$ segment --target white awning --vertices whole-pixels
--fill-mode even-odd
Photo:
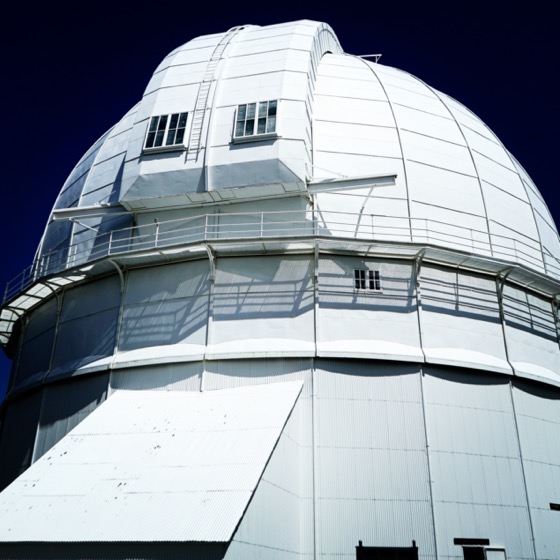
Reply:
[[[299,395],[303,382],[288,382],[203,392],[117,391],[104,403],[0,494],[0,542],[53,542],[170,541],[229,542],[245,510]]]

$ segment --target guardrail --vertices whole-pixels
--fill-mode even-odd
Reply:
[[[541,247],[538,241],[527,238],[523,240],[494,234],[490,237],[487,232],[434,220],[398,216],[350,213],[342,212],[279,211],[272,212],[206,214],[190,218],[184,218],[113,230],[109,232],[97,232],[86,229],[74,233],[74,242],[66,247],[44,254],[7,284],[3,297],[2,304],[13,298],[31,284],[42,277],[106,257],[144,250],[186,244],[224,240],[247,239],[252,240],[289,237],[345,237],[370,241],[424,243],[510,260],[543,271]],[[546,264],[546,273],[560,279],[560,261],[550,254]]]

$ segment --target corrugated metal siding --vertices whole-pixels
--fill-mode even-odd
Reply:
[[[389,350],[386,343],[393,343],[401,346],[410,354],[417,353],[420,359],[420,346],[413,269],[410,263],[353,257],[322,257],[319,262],[319,292],[318,331],[319,355],[333,350],[332,342],[338,342],[341,346],[341,356],[345,357],[343,344],[347,343],[347,351],[361,342],[361,352],[365,354],[395,354],[395,359],[400,359],[396,352]],[[356,289],[354,273],[355,269],[377,271],[380,277],[381,290]],[[365,282],[369,287],[369,279]]]
[[[508,558],[533,558],[530,524],[508,379],[489,374],[482,376],[467,372],[440,368],[425,368],[424,385],[426,418],[433,486],[433,494],[438,553],[443,557],[460,555],[461,550],[453,544],[453,539],[459,537],[490,538],[492,543],[506,546]]]
[[[129,350],[152,346],[186,343],[205,344],[208,313],[209,268],[208,260],[203,261],[192,261],[131,271],[128,274],[123,317],[119,339],[119,350]]]
[[[313,363],[312,359],[305,358],[297,359],[280,359],[255,360],[251,359],[237,360],[205,361],[204,386],[205,390],[213,390],[281,382],[300,380],[304,381],[301,397],[306,399],[311,398],[311,371]]]
[[[433,556],[433,529],[430,508],[429,479],[422,409],[421,388],[418,367],[342,360],[316,360],[316,440],[318,551],[322,558],[353,557],[359,539],[371,546],[409,546],[416,539],[422,555]]]
[[[52,542],[109,541],[194,541],[228,542],[239,522],[301,390],[301,381],[201,393],[183,392],[121,391],[114,394],[0,495],[0,540],[13,542],[38,541]]]
[[[15,380],[17,385],[36,374],[40,378],[49,370],[57,318],[57,298],[53,297],[31,312],[29,319],[24,331],[22,344],[18,353],[17,370]]]
[[[198,261],[191,261],[173,264],[133,270],[128,273],[125,301],[125,305],[191,297],[197,297],[208,293],[209,267],[208,259]]]
[[[291,381],[303,381],[303,387],[297,405],[293,411],[291,420],[286,429],[288,436],[298,443],[302,456],[301,493],[307,498],[312,497],[312,472],[306,468],[311,460],[312,442],[312,394],[313,386],[312,375],[313,359],[282,359],[275,359],[257,360],[253,359],[239,360],[205,361],[204,386],[205,390],[212,390]]]
[[[556,390],[542,386],[532,386],[517,380],[513,387],[513,396],[515,405],[529,501],[531,511],[537,556],[541,560],[550,560],[560,558],[560,513],[551,509],[549,503],[560,503],[560,395]]]
[[[178,391],[199,391],[203,366],[202,362],[190,363],[163,364],[118,370],[111,371],[110,386],[110,392],[121,389],[132,390],[155,390]]]
[[[114,275],[67,291],[64,295],[53,359],[52,371],[50,375],[54,376],[71,373],[79,367],[112,354],[114,349],[121,295],[121,290],[118,276]]]
[[[421,272],[422,316],[422,338],[427,359],[431,361],[492,369],[505,373],[510,369],[507,363],[495,281],[490,278],[433,266],[423,266]]]
[[[311,554],[313,544],[313,512],[312,499],[313,495],[312,442],[312,359],[280,359],[258,360],[241,360],[213,361],[206,362],[204,385],[207,390],[229,387],[236,387],[295,380],[304,380],[302,392],[264,474],[256,493],[228,551],[227,559],[248,558],[280,558]],[[280,502],[282,507],[270,506]]]
[[[205,344],[206,328],[208,317],[208,296],[203,296],[143,303],[136,305],[126,306],[123,312],[122,324],[119,339],[119,350],[125,351],[154,346],[188,343],[195,344]]]
[[[242,548],[234,546],[229,549],[226,558],[230,560],[249,557],[270,558],[299,555],[303,544],[301,530],[303,526],[301,516],[305,512],[300,506],[302,500],[300,482],[301,472],[311,470],[311,462],[303,463],[299,433],[300,429],[311,429],[311,425],[301,426],[301,414],[294,415],[295,409],[305,407],[305,403],[300,400],[292,413],[271,457],[245,514],[233,538],[233,543],[242,543]],[[307,543],[312,542],[312,534],[305,535]]]
[[[509,357],[514,366],[516,373],[520,375],[554,380],[560,383],[560,349],[556,329],[555,321],[552,311],[551,301],[522,289],[505,284],[504,293],[504,308]]]
[[[82,377],[62,383],[50,385],[45,388],[42,404],[38,430],[33,457],[34,462],[47,451],[92,412],[106,399],[109,380],[109,373],[100,375]]]
[[[311,259],[307,256],[285,256],[250,257],[236,258],[218,258],[218,268],[216,272],[216,277],[214,293],[232,296],[245,296],[249,294],[257,294],[288,293],[296,295],[304,291],[308,291],[312,288],[311,279]]]
[[[286,257],[234,258],[218,258],[213,304],[213,321],[210,336],[211,344],[220,344],[238,340],[271,339],[292,339],[312,342],[314,337],[313,326],[313,295],[311,283],[311,261],[309,257],[287,256]]]

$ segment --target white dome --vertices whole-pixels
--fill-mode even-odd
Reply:
[[[65,183],[54,208],[120,203],[133,212],[151,208],[181,207],[251,198],[260,198],[306,192],[308,184],[315,181],[397,174],[396,184],[386,189],[364,189],[322,196],[318,205],[325,215],[334,210],[368,217],[378,237],[405,242],[425,242],[524,264],[531,268],[560,278],[560,244],[557,230],[543,199],[526,172],[488,127],[463,105],[406,72],[343,53],[330,26],[304,21],[264,28],[250,26],[192,40],[168,55],[154,73],[141,102],[87,152]],[[278,99],[277,136],[271,141],[243,147],[232,143],[235,114],[240,103]],[[150,117],[175,113],[188,113],[183,152],[146,151],[144,144]],[[43,242],[42,256],[80,241],[80,230],[66,221],[51,224]],[[102,223],[101,232],[123,227],[131,222],[122,217]],[[203,89],[210,71],[212,87]]]

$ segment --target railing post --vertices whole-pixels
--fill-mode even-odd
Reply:
[[[317,227],[317,221],[315,205],[313,202],[312,216],[313,224],[313,235],[315,238],[318,234]]]
[[[158,247],[159,229],[159,223],[157,220],[157,218],[155,218],[156,227],[155,236],[155,245],[156,249]]]
[[[208,238],[208,214],[205,214],[205,218],[204,233],[204,240],[207,240]]]
[[[263,230],[264,228],[264,212],[261,212],[260,227],[260,237],[263,238],[264,234]]]
[[[108,255],[111,255],[112,251],[112,243],[113,231],[115,230],[111,230],[110,232],[108,248]]]

